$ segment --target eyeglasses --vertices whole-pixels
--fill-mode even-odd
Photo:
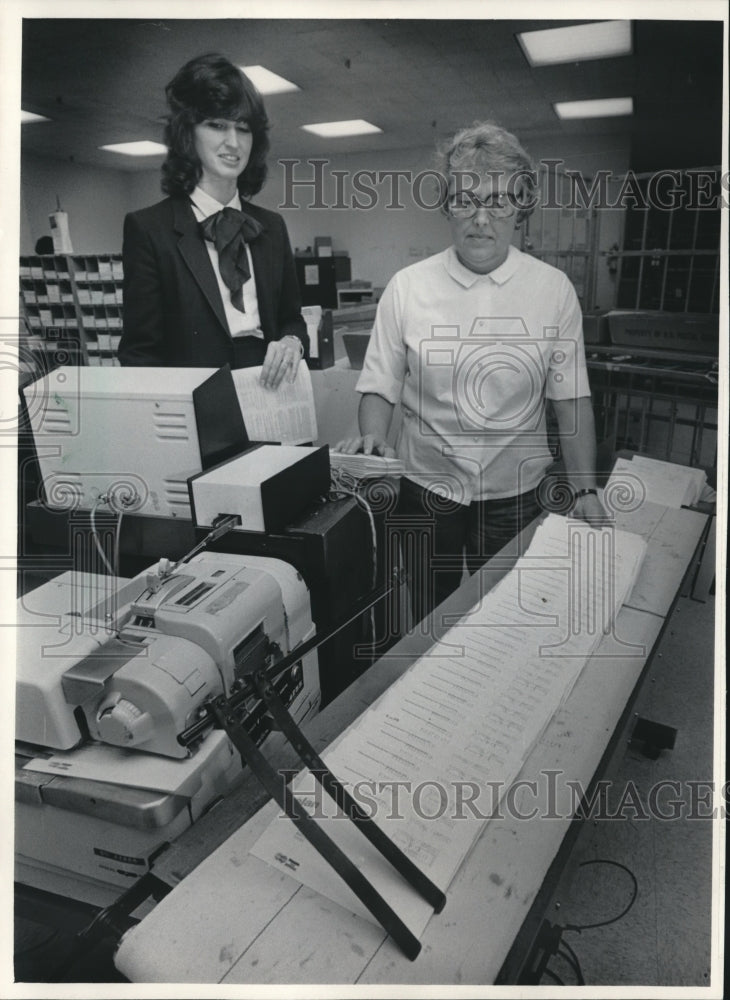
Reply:
[[[480,208],[484,208],[493,218],[506,218],[512,216],[518,209],[507,193],[500,192],[483,201],[479,199],[471,192],[462,192],[457,194],[450,196],[447,203],[450,214],[456,218],[469,218],[474,216]]]

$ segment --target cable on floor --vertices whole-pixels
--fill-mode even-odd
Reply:
[[[564,986],[566,985],[564,981],[551,970],[547,968],[543,970],[543,976],[549,976],[553,981],[559,985]]]
[[[633,906],[638,895],[638,882],[633,872],[626,866],[619,862],[609,859],[589,859],[581,863],[579,867],[584,867],[589,865],[600,864],[610,865],[620,869],[627,873],[631,878],[633,885],[633,891],[632,896],[628,904],[618,915],[607,920],[588,924],[577,925],[573,924],[566,924],[564,930],[574,931],[579,933],[584,930],[608,926],[622,919],[630,910]]]
[[[565,941],[562,942],[563,948],[559,948],[557,953],[572,969],[576,976],[577,981],[577,985],[581,986],[585,985],[585,981],[580,962],[575,952]],[[564,948],[570,950],[562,950]]]
[[[545,924],[546,932],[543,936],[543,950],[550,954],[559,956],[572,970],[576,977],[576,985],[585,986],[585,980],[579,958],[575,951],[562,935],[567,931],[573,931],[579,933],[584,930],[608,926],[615,923],[623,918],[633,906],[638,895],[638,882],[633,872],[625,865],[611,859],[589,859],[582,862],[579,867],[601,864],[608,865],[618,868],[628,874],[633,884],[632,896],[625,908],[617,915],[609,919],[588,924],[567,924],[561,928],[556,925]],[[561,985],[566,985],[546,964],[542,971],[542,975],[550,978]]]
[[[579,981],[578,985],[585,985],[585,982],[580,961],[577,954],[567,941],[561,939],[562,948],[568,953],[562,956],[567,960],[569,955],[571,957],[574,964],[574,968]],[[559,950],[559,954],[563,954],[563,952]]]

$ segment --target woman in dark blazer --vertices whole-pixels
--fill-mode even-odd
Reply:
[[[169,154],[163,166],[162,188],[170,196],[158,204],[126,216],[124,228],[124,329],[117,355],[122,365],[232,367],[263,365],[262,382],[275,388],[285,377],[293,378],[308,344],[292,253],[284,222],[278,214],[251,204],[247,199],[261,189],[266,172],[268,122],[261,97],[241,71],[220,55],[205,55],[186,63],[165,90],[171,111],[165,134]]]

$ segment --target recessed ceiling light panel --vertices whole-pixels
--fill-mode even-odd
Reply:
[[[303,130],[319,136],[328,138],[372,134],[383,132],[380,128],[362,119],[350,120],[309,124],[301,126]]]
[[[561,102],[557,102],[553,106],[558,117],[562,119],[581,119],[633,115],[633,99],[629,97],[616,98]]]
[[[167,148],[162,144],[148,140],[141,140],[114,144],[103,145],[98,148],[105,150],[127,156],[149,156],[163,154],[167,152]]]
[[[50,121],[48,117],[21,109],[21,124],[27,124],[35,122]]]
[[[585,24],[520,33],[516,36],[531,66],[543,66],[571,62],[601,59],[628,55],[632,53],[631,22],[627,20],[617,20]]]
[[[289,92],[299,91],[300,89],[297,85],[276,74],[260,65],[239,67],[263,96]]]

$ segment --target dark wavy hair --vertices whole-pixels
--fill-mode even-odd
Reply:
[[[237,182],[240,195],[244,198],[254,195],[262,188],[267,172],[266,159],[269,149],[268,120],[261,95],[240,69],[220,54],[210,53],[196,57],[183,66],[166,87],[165,92],[170,111],[165,129],[164,138],[169,151],[162,167],[162,191],[170,195],[190,194],[201,179],[202,167],[194,143],[194,126],[209,118],[220,118],[232,121],[245,121],[252,132],[252,148],[248,163]]]

